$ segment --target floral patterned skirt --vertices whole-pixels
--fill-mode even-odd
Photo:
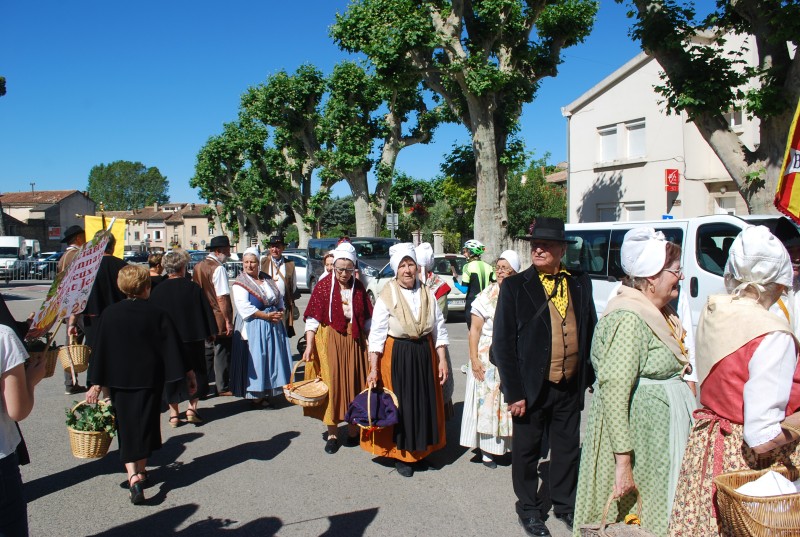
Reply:
[[[727,429],[728,422],[701,418],[695,423],[686,448],[670,520],[669,535],[676,537],[705,537],[721,535],[728,537],[738,537],[724,531],[717,518],[716,498],[713,483],[715,461],[720,469],[715,448],[721,423]],[[721,454],[721,473],[743,470],[757,470],[779,465],[800,465],[800,443],[796,441],[786,445],[764,456],[760,456],[747,446],[743,438],[743,425],[730,422],[729,433],[722,432],[716,452]]]

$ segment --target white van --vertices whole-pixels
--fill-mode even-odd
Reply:
[[[17,266],[19,261],[25,258],[26,253],[24,236],[0,236],[0,278],[3,278],[7,283],[12,279],[16,279]]]
[[[592,277],[593,293],[598,315],[602,314],[612,290],[624,275],[620,261],[620,249],[625,233],[634,227],[649,226],[663,232],[667,239],[682,247],[682,266],[685,279],[683,285],[687,292],[695,329],[707,296],[725,292],[722,276],[732,242],[744,227],[750,224],[767,226],[780,237],[797,233],[797,229],[789,219],[781,215],[753,216],[710,215],[696,218],[629,222],[603,222],[566,225],[566,237],[578,242],[569,245],[563,261],[566,268],[584,271]]]

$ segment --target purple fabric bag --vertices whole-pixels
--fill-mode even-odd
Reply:
[[[372,418],[372,426],[379,428],[392,426],[398,423],[398,409],[394,402],[391,395],[381,388],[377,388],[359,393],[349,405],[345,418],[346,422],[364,427],[369,427],[368,413],[367,408],[367,398],[369,395],[370,411]]]

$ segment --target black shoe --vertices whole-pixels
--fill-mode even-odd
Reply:
[[[551,534],[542,519],[533,517],[527,518],[520,518],[518,520],[520,525],[522,526],[527,535],[535,537],[549,537]]]
[[[560,520],[571,530],[573,529],[574,517],[574,513],[555,513],[556,518]]]
[[[137,481],[136,483],[131,484],[129,489],[130,493],[130,500],[132,504],[137,505],[144,503],[145,499],[143,488],[141,481]]]
[[[78,385],[74,385],[66,387],[65,391],[65,395],[73,395],[81,393],[85,393],[88,389],[84,386]]]
[[[355,447],[359,445],[360,443],[360,435],[356,434],[358,435],[352,436],[348,436],[345,442],[345,446],[350,447]]]
[[[331,437],[333,438],[328,438],[324,449],[326,453],[331,454],[335,454],[338,450],[340,446],[339,445],[336,437]]]
[[[414,473],[414,467],[410,464],[406,463],[402,461],[396,461],[395,467],[399,475],[406,477],[412,477]]]
[[[482,461],[482,464],[486,467],[490,469],[496,469],[497,467],[497,463],[493,460],[489,459],[491,460],[486,461]]]

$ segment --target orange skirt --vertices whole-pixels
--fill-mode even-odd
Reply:
[[[431,453],[445,447],[446,441],[444,407],[442,388],[438,378],[438,358],[436,354],[431,336],[426,336],[427,349],[430,356],[432,373],[429,378],[417,382],[430,382],[433,389],[436,421],[435,426],[435,439],[423,449],[410,451],[398,448],[395,440],[395,427],[388,427],[372,432],[362,430],[360,444],[362,449],[376,456],[383,456],[411,463],[422,459]],[[395,393],[401,402],[399,412],[402,418],[404,412],[414,416],[426,413],[433,414],[432,409],[426,408],[405,408],[401,401],[414,400],[414,397],[408,397],[398,392],[393,381],[392,375],[395,346],[395,338],[387,337],[382,358],[380,360],[380,372],[381,384]],[[422,391],[422,387],[404,386],[403,390],[417,390]],[[430,390],[430,386],[425,387]]]

